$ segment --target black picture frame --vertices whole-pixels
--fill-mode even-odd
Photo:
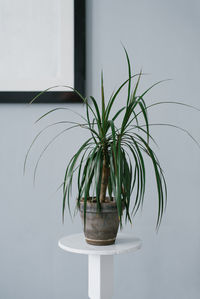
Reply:
[[[86,63],[86,13],[85,0],[74,0],[74,76],[75,88],[81,95],[85,96],[85,85]],[[38,104],[43,103],[53,103],[57,104],[66,103],[82,103],[83,101],[76,92],[72,91],[48,91],[41,96],[40,99],[34,102]],[[0,103],[9,104],[25,103],[29,103],[41,90],[37,90],[35,91],[0,91]]]

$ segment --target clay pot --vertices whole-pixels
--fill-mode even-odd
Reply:
[[[101,209],[99,212],[97,209],[97,203],[92,201],[88,200],[86,210],[86,221],[84,231],[85,239],[88,244],[102,246],[114,244],[117,235],[119,224],[119,219],[118,215],[117,208],[115,201],[108,201],[101,203]],[[84,203],[82,200],[80,203],[80,214],[84,224]]]

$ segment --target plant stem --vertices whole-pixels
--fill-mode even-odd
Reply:
[[[102,176],[101,184],[100,195],[100,202],[105,202],[107,186],[108,186],[109,169],[106,162],[106,157],[105,153],[103,159]]]

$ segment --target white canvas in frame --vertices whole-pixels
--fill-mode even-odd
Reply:
[[[74,87],[74,0],[0,0],[0,37],[1,41],[0,54],[0,91],[24,91],[43,90],[53,85],[65,84]],[[67,90],[63,88],[59,88],[60,91]]]

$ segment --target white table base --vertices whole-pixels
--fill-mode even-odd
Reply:
[[[140,239],[136,238],[129,234],[119,233],[116,240],[116,244],[105,246],[95,246],[87,244],[84,238],[84,234],[77,234],[65,237],[59,240],[58,244],[60,248],[66,251],[75,253],[88,255],[88,294],[90,299],[110,299],[113,297],[114,281],[114,274],[113,255],[120,254],[128,252],[133,252],[141,248],[142,243]]]
[[[113,255],[89,255],[88,258],[88,295],[90,299],[111,299],[113,295],[114,278],[113,263]]]

